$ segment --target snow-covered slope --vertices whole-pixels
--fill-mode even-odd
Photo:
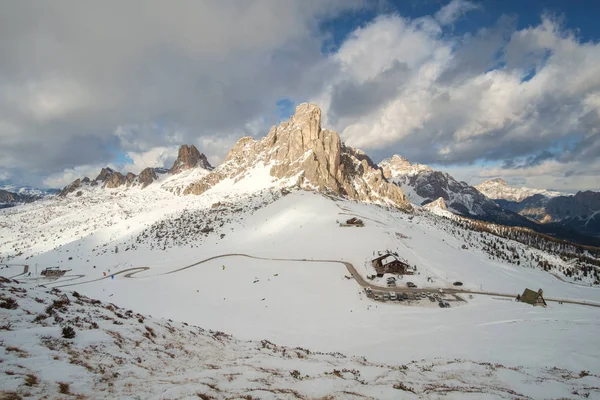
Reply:
[[[510,186],[507,182],[500,178],[488,180],[474,186],[478,190],[490,199],[501,199],[519,202],[531,196],[538,194],[548,198],[567,195],[558,191],[554,191],[545,189],[536,189],[524,187],[519,187],[519,188]]]
[[[242,340],[267,340],[285,346],[365,357],[373,363],[397,364],[431,365],[426,372],[447,371],[459,359],[478,370],[484,363],[499,364],[544,378],[554,368],[598,374],[600,351],[594,345],[600,325],[600,309],[549,302],[548,309],[536,308],[504,298],[474,294],[443,309],[426,299],[408,305],[375,302],[367,299],[342,262],[350,262],[364,279],[375,272],[369,263],[375,251],[391,249],[418,270],[410,279],[420,288],[452,288],[452,282],[461,281],[465,290],[497,292],[517,295],[526,288],[543,288],[546,297],[600,303],[600,289],[588,286],[595,277],[582,275],[581,269],[570,260],[488,234],[462,229],[456,222],[424,212],[408,214],[393,208],[332,198],[314,192],[267,190],[260,192],[245,187],[250,181],[221,182],[200,196],[176,196],[154,184],[146,188],[89,189],[90,193],[33,204],[2,211],[0,253],[15,256],[0,272],[7,277],[22,273],[22,264],[29,264],[32,275],[20,277],[28,287],[39,284],[71,290],[145,314],[233,334]],[[49,265],[71,270],[56,281],[45,279],[36,273]],[[514,379],[506,387],[533,397],[547,397],[546,392],[530,392]],[[353,215],[364,220],[364,228],[346,228],[337,223]],[[127,377],[121,368],[115,386],[126,390]],[[123,355],[123,368],[138,372],[138,365]],[[182,367],[193,377],[200,373],[191,362]],[[25,336],[12,336],[10,346],[26,343]],[[484,389],[487,381],[475,374],[472,381]],[[298,366],[293,366],[303,374],[323,376]],[[355,368],[352,360],[331,367]],[[385,398],[366,387],[361,389],[375,398]],[[421,397],[436,396],[419,385]],[[369,282],[385,286],[385,276]],[[566,268],[578,270],[571,278],[565,275]],[[549,273],[540,267],[542,261],[551,267]],[[221,387],[223,375],[212,375]]]
[[[548,367],[537,368],[457,359],[449,360],[422,360],[406,363],[375,363],[364,357],[347,356],[340,353],[327,353],[299,347],[286,347],[267,341],[242,341],[220,331],[207,330],[190,324],[155,318],[84,296],[76,292],[32,288],[7,280],[0,282],[0,298],[4,307],[0,309],[2,324],[0,328],[0,396],[7,398],[35,397],[112,399],[117,398],[142,398],[146,399],[187,398],[216,399],[226,398],[297,399],[315,398],[374,399],[425,398],[444,396],[463,397],[473,393],[485,393],[487,398],[589,397],[599,394],[600,378],[595,372]],[[63,328],[72,329],[72,337],[63,335]]]

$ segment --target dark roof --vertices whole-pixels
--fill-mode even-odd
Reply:
[[[529,289],[527,287],[521,296],[520,301],[523,302],[533,305],[534,305],[538,302],[538,298],[540,298],[542,303],[546,304],[541,293]]]

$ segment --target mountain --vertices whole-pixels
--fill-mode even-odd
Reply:
[[[199,152],[195,146],[182,145],[178,152],[178,157],[169,171],[172,174],[176,174],[189,169],[194,168],[198,166],[208,170],[212,170],[213,168],[208,161],[205,155]]]
[[[241,138],[230,151],[224,163],[216,168],[200,180],[187,187],[183,193],[199,195],[228,178],[236,182],[248,179],[257,174],[262,174],[266,180],[277,181],[278,187],[295,187],[343,196],[356,200],[378,202],[408,209],[410,207],[404,194],[400,188],[389,182],[382,172],[365,153],[342,143],[338,134],[321,128],[321,110],[317,105],[304,103],[297,106],[294,114],[289,120],[270,130],[267,136],[259,140],[248,137]]]
[[[460,182],[447,173],[436,171],[425,165],[416,163],[412,164],[402,156],[394,155],[393,157],[383,160],[378,164],[384,173],[385,177],[395,184],[402,188],[411,203],[423,206],[442,198],[448,210],[456,214],[475,219],[507,226],[516,226],[525,227],[547,235],[583,244],[598,246],[600,241],[596,238],[590,236],[590,232],[576,229],[575,224],[542,224],[540,220],[529,218],[529,213],[539,213],[536,203],[526,202],[528,213],[519,213],[520,208],[505,200],[492,200],[475,188],[464,182]],[[537,197],[532,200],[545,202],[546,197]],[[440,206],[430,209],[440,210]]]
[[[502,208],[517,213],[530,219],[544,224],[546,229],[565,229],[585,235],[600,237],[600,193],[591,191],[583,191],[573,195],[564,195],[556,191],[525,188],[514,188],[510,186],[503,179],[492,179],[474,187],[493,200]]]
[[[274,128],[262,139],[244,138],[235,145],[224,163],[210,170],[191,146],[185,146],[175,164],[177,171],[150,169],[136,176],[104,167],[96,177],[81,179],[63,195],[0,211],[0,277],[0,343],[0,396],[58,398],[67,391],[75,398],[307,398],[431,398],[485,393],[491,398],[595,398],[600,394],[600,348],[596,346],[598,327],[597,305],[600,301],[600,250],[562,242],[523,228],[512,228],[450,215],[450,198],[456,213],[463,197],[465,209],[490,215],[486,209],[540,225],[495,206],[465,184],[421,166],[406,166],[422,185],[406,186],[409,196],[432,196],[424,207],[409,207],[404,191],[393,182],[390,164],[385,172],[363,153],[341,143],[337,134],[320,128],[320,109],[308,104],[299,106],[294,117]],[[398,281],[395,289],[387,288],[386,276],[378,277],[372,260],[387,249],[417,272]],[[536,307],[512,300],[526,288],[543,291],[548,307]],[[49,267],[59,267],[64,276],[41,274]],[[343,223],[353,217],[363,221],[363,226],[350,227]],[[73,328],[76,337],[63,337],[62,328]],[[379,298],[367,297],[369,286]],[[419,287],[407,288],[407,280]]]
[[[470,217],[487,219],[498,218],[508,220],[514,219],[513,215],[502,216],[502,211],[494,202],[466,183],[458,181],[450,175],[440,171],[436,171],[425,165],[416,163],[412,164],[404,157],[394,155],[393,157],[383,160],[379,164],[387,178],[403,189],[411,203],[419,205],[425,205],[442,197],[448,209],[454,213]]]
[[[21,195],[33,197],[42,197],[50,195],[55,195],[60,189],[37,188],[30,186],[20,186],[9,184],[4,185],[0,185],[0,190],[2,190],[14,193]]]
[[[59,191],[55,189],[39,189],[28,186],[2,185],[4,186],[0,186],[0,208],[6,208],[15,206],[21,204],[29,203],[43,198],[49,196],[53,196]]]
[[[195,169],[199,169],[206,172],[213,169],[209,163],[205,155],[200,153],[194,145],[182,145],[179,150],[177,158],[170,169],[148,167],[141,171],[138,176],[130,172],[124,175],[120,172],[116,171],[109,167],[102,168],[98,176],[93,180],[87,177],[77,179],[58,192],[58,196],[64,197],[72,193],[79,195],[83,194],[82,188],[98,187],[102,188],[113,189],[123,186],[128,187],[138,187],[143,189],[159,179],[162,176],[167,174],[174,175],[187,171]],[[184,174],[182,181],[188,176]]]
[[[600,237],[600,193],[591,191],[581,191],[572,196],[558,196],[550,198],[540,194],[533,195],[520,201],[513,201],[498,199],[496,201],[498,205],[504,208],[515,212],[548,226],[557,227],[565,227],[582,234]]]
[[[387,180],[378,166],[363,152],[342,143],[338,134],[321,128],[321,109],[314,104],[304,103],[297,106],[295,114],[289,120],[271,129],[267,136],[259,140],[248,137],[241,138],[230,151],[224,163],[215,168],[210,165],[205,155],[200,153],[195,146],[181,145],[177,159],[168,171],[147,168],[137,176],[131,173],[124,174],[104,167],[94,181],[88,178],[78,179],[67,186],[58,195],[62,197],[72,194],[82,195],[81,187],[98,187],[110,189],[137,186],[142,189],[159,180],[161,187],[177,195],[200,195],[223,182],[233,182],[239,187],[246,186],[248,190],[256,192],[270,188],[298,188],[347,197],[356,200],[376,202],[410,210],[410,205],[401,189]],[[171,179],[159,179],[160,174],[168,175]],[[194,175],[188,171],[202,171]]]
[[[488,180],[474,186],[479,191],[489,198],[494,200],[499,199],[519,202],[534,195],[541,195],[548,198],[559,196],[563,196],[564,194],[560,192],[543,189],[537,189],[522,187],[519,188],[511,187],[507,182],[500,178],[495,178],[497,179]]]

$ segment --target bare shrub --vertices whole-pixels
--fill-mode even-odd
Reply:
[[[27,374],[25,377],[25,385],[28,386],[34,386],[38,384],[39,383],[39,379],[36,375],[32,374]]]
[[[68,383],[62,382],[58,382],[59,388],[59,393],[64,394],[70,394],[70,384]]]
[[[62,330],[62,337],[66,339],[71,339],[75,337],[76,335],[76,333],[74,329],[70,326],[64,326]]]

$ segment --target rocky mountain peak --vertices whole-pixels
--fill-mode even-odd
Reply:
[[[185,190],[183,194],[200,194],[225,178],[241,179],[247,171],[259,165],[267,167],[271,176],[291,186],[298,186],[303,188],[343,195],[356,200],[385,201],[408,207],[406,199],[401,189],[387,181],[380,170],[363,152],[344,145],[336,132],[321,129],[321,110],[316,104],[304,103],[297,106],[294,114],[289,120],[271,128],[267,136],[257,141],[250,137],[243,137],[234,146],[229,153],[224,164],[199,181],[192,184]]]
[[[416,175],[422,172],[431,172],[432,169],[426,165],[416,163],[412,164],[404,157],[396,154],[391,157],[383,160],[379,163],[379,167],[382,168],[384,175],[387,179],[392,179],[401,176],[411,176]]]
[[[562,195],[560,192],[543,189],[538,189],[523,187],[518,188],[510,186],[506,181],[500,178],[494,178],[496,179],[487,180],[474,187],[489,198],[495,200],[499,199],[520,202],[533,195],[540,194],[548,198],[554,197]]]
[[[106,167],[102,168],[100,173],[96,178],[95,180],[105,182],[109,176],[111,176],[115,171],[109,167]]]
[[[199,152],[197,148],[193,145],[182,145],[179,149],[178,156],[173,165],[169,171],[172,174],[177,174],[181,172],[198,166],[207,169],[211,170],[212,168],[205,155]]]
[[[425,208],[430,209],[436,208],[439,209],[444,210],[448,210],[446,203],[443,197],[439,197],[438,199],[429,203],[425,205]]]
[[[494,185],[505,186],[509,186],[507,182],[501,178],[497,178],[493,179],[487,180],[481,183],[481,185]]]

